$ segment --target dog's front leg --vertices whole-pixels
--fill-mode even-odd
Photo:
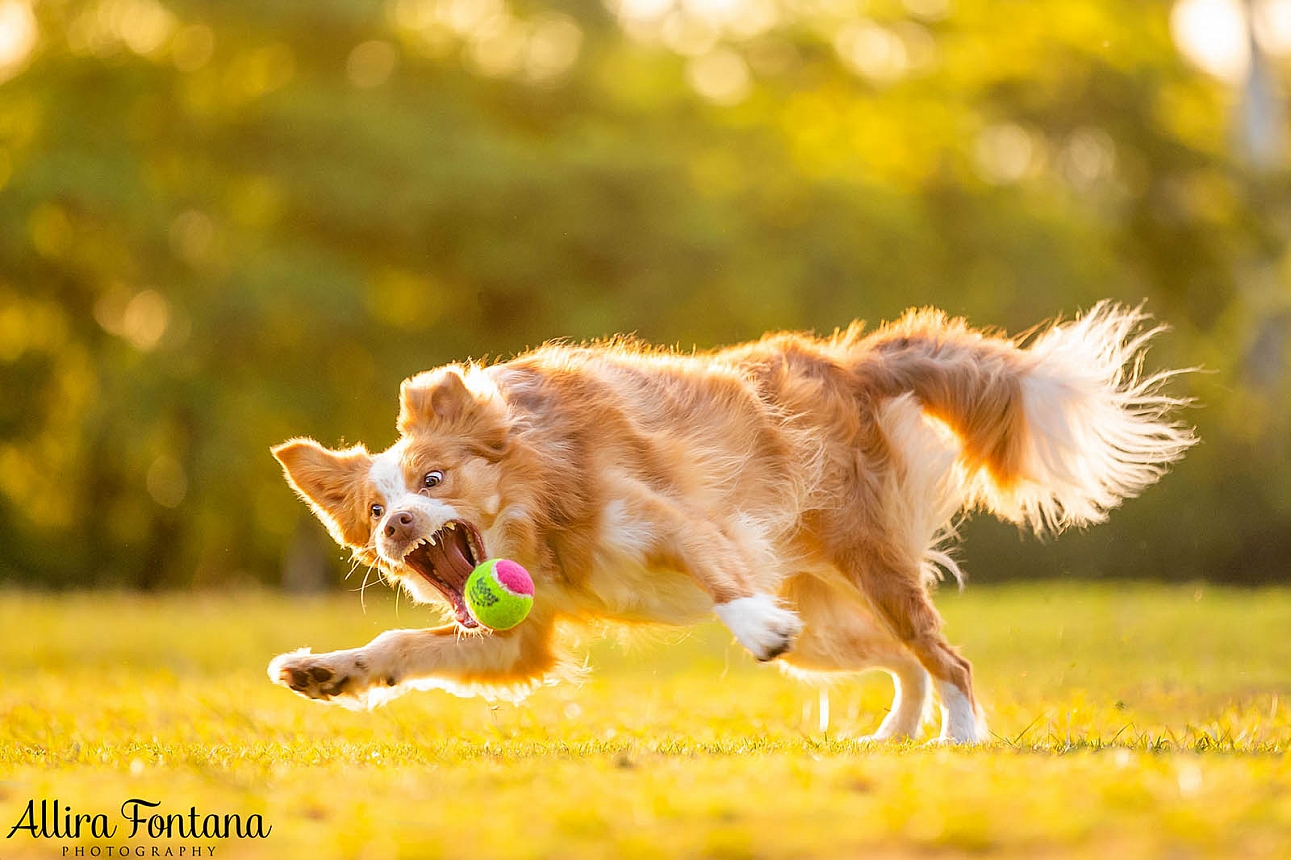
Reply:
[[[375,691],[397,694],[399,687],[416,687],[418,681],[439,681],[455,687],[477,686],[511,690],[536,683],[554,670],[558,661],[551,648],[551,623],[533,617],[511,631],[488,633],[468,633],[453,625],[430,629],[406,629],[386,631],[362,647],[319,654],[303,649],[276,657],[268,667],[269,679],[309,698],[336,702],[343,705],[364,707],[387,698],[370,695]]]
[[[683,508],[676,501],[635,482],[624,482],[619,489],[627,514],[634,519],[648,524],[652,542],[646,553],[647,558],[663,566],[687,573],[713,600],[715,614],[732,632],[737,640],[759,661],[769,661],[790,650],[803,625],[795,613],[782,606],[774,595],[758,589],[753,574],[758,565],[742,545],[705,517],[702,512]]]

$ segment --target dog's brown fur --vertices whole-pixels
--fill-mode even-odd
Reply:
[[[969,742],[982,737],[969,664],[945,639],[928,587],[938,565],[959,572],[939,548],[957,511],[976,506],[1043,529],[1091,521],[1157,477],[1194,439],[1167,414],[1181,402],[1158,393],[1167,373],[1139,379],[1136,365],[1151,331],[1140,333],[1138,312],[1102,304],[1081,320],[1047,330],[1026,347],[930,311],[915,312],[865,338],[858,325],[827,339],[787,333],[713,353],[687,354],[651,349],[629,340],[586,346],[550,345],[495,366],[455,365],[411,377],[402,386],[398,445],[376,457],[359,447],[336,453],[299,438],[274,449],[290,481],[343,545],[424,600],[440,596],[402,562],[409,546],[453,517],[478,529],[489,556],[507,556],[529,568],[538,589],[533,614],[513,631],[464,633],[455,625],[432,631],[392,631],[362,649],[320,656],[301,651],[275,659],[270,676],[309,696],[374,703],[380,690],[430,685],[520,693],[561,670],[557,622],[602,618],[633,622],[690,623],[714,608],[754,655],[815,673],[886,668],[898,681],[898,700],[877,737],[906,737],[916,729],[931,677],[947,708],[942,739]],[[390,518],[398,513],[414,523],[391,538]],[[417,488],[432,469],[444,476],[434,489]]]

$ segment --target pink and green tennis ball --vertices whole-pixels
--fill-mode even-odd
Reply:
[[[475,619],[481,624],[494,630],[506,630],[514,627],[523,621],[533,607],[534,585],[528,572],[520,565],[507,559],[492,559],[478,565],[468,578],[464,590],[465,601]]]

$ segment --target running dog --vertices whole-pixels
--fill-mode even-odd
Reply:
[[[685,625],[716,615],[753,656],[806,674],[886,670],[895,680],[894,703],[872,739],[903,739],[916,735],[933,690],[942,704],[941,742],[983,741],[986,728],[974,695],[970,663],[945,639],[929,590],[943,572],[961,577],[946,549],[959,515],[977,508],[1045,533],[1098,522],[1120,503],[1150,485],[1197,440],[1174,416],[1184,400],[1164,393],[1165,382],[1182,371],[1144,372],[1143,354],[1157,331],[1139,311],[1104,302],[1073,321],[1053,324],[1019,340],[982,332],[936,311],[918,310],[865,336],[858,323],[826,339],[791,332],[708,353],[681,353],[622,340],[586,345],[551,344],[493,366],[453,364],[416,375],[402,383],[395,445],[374,455],[361,446],[336,451],[299,437],[272,449],[290,483],[343,547],[421,602],[445,604],[452,617],[444,627],[387,631],[360,648],[315,654],[306,649],[279,656],[269,665],[270,678],[307,697],[367,708],[413,687],[515,698],[570,671],[558,630],[566,623],[593,620]],[[531,572],[537,588],[531,617],[512,630],[492,632],[474,620],[462,596],[463,582],[478,562],[498,556],[513,559]]]

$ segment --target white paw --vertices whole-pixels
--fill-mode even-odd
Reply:
[[[942,702],[942,728],[940,736],[929,743],[944,745],[960,744],[971,745],[984,742],[987,738],[985,722],[975,711],[968,697],[960,689],[949,682],[937,680],[936,687]]]
[[[719,618],[732,632],[737,640],[759,661],[769,661],[788,651],[802,629],[802,622],[793,612],[780,608],[771,596],[763,594],[758,594],[750,597],[740,598],[715,606],[715,612]]]
[[[307,648],[275,657],[268,666],[269,679],[309,698],[327,701],[335,699],[341,704],[362,705],[369,689],[379,685],[394,686],[399,680],[393,676],[381,677],[378,667],[371,666],[371,658],[365,656],[362,648],[315,655]]]

